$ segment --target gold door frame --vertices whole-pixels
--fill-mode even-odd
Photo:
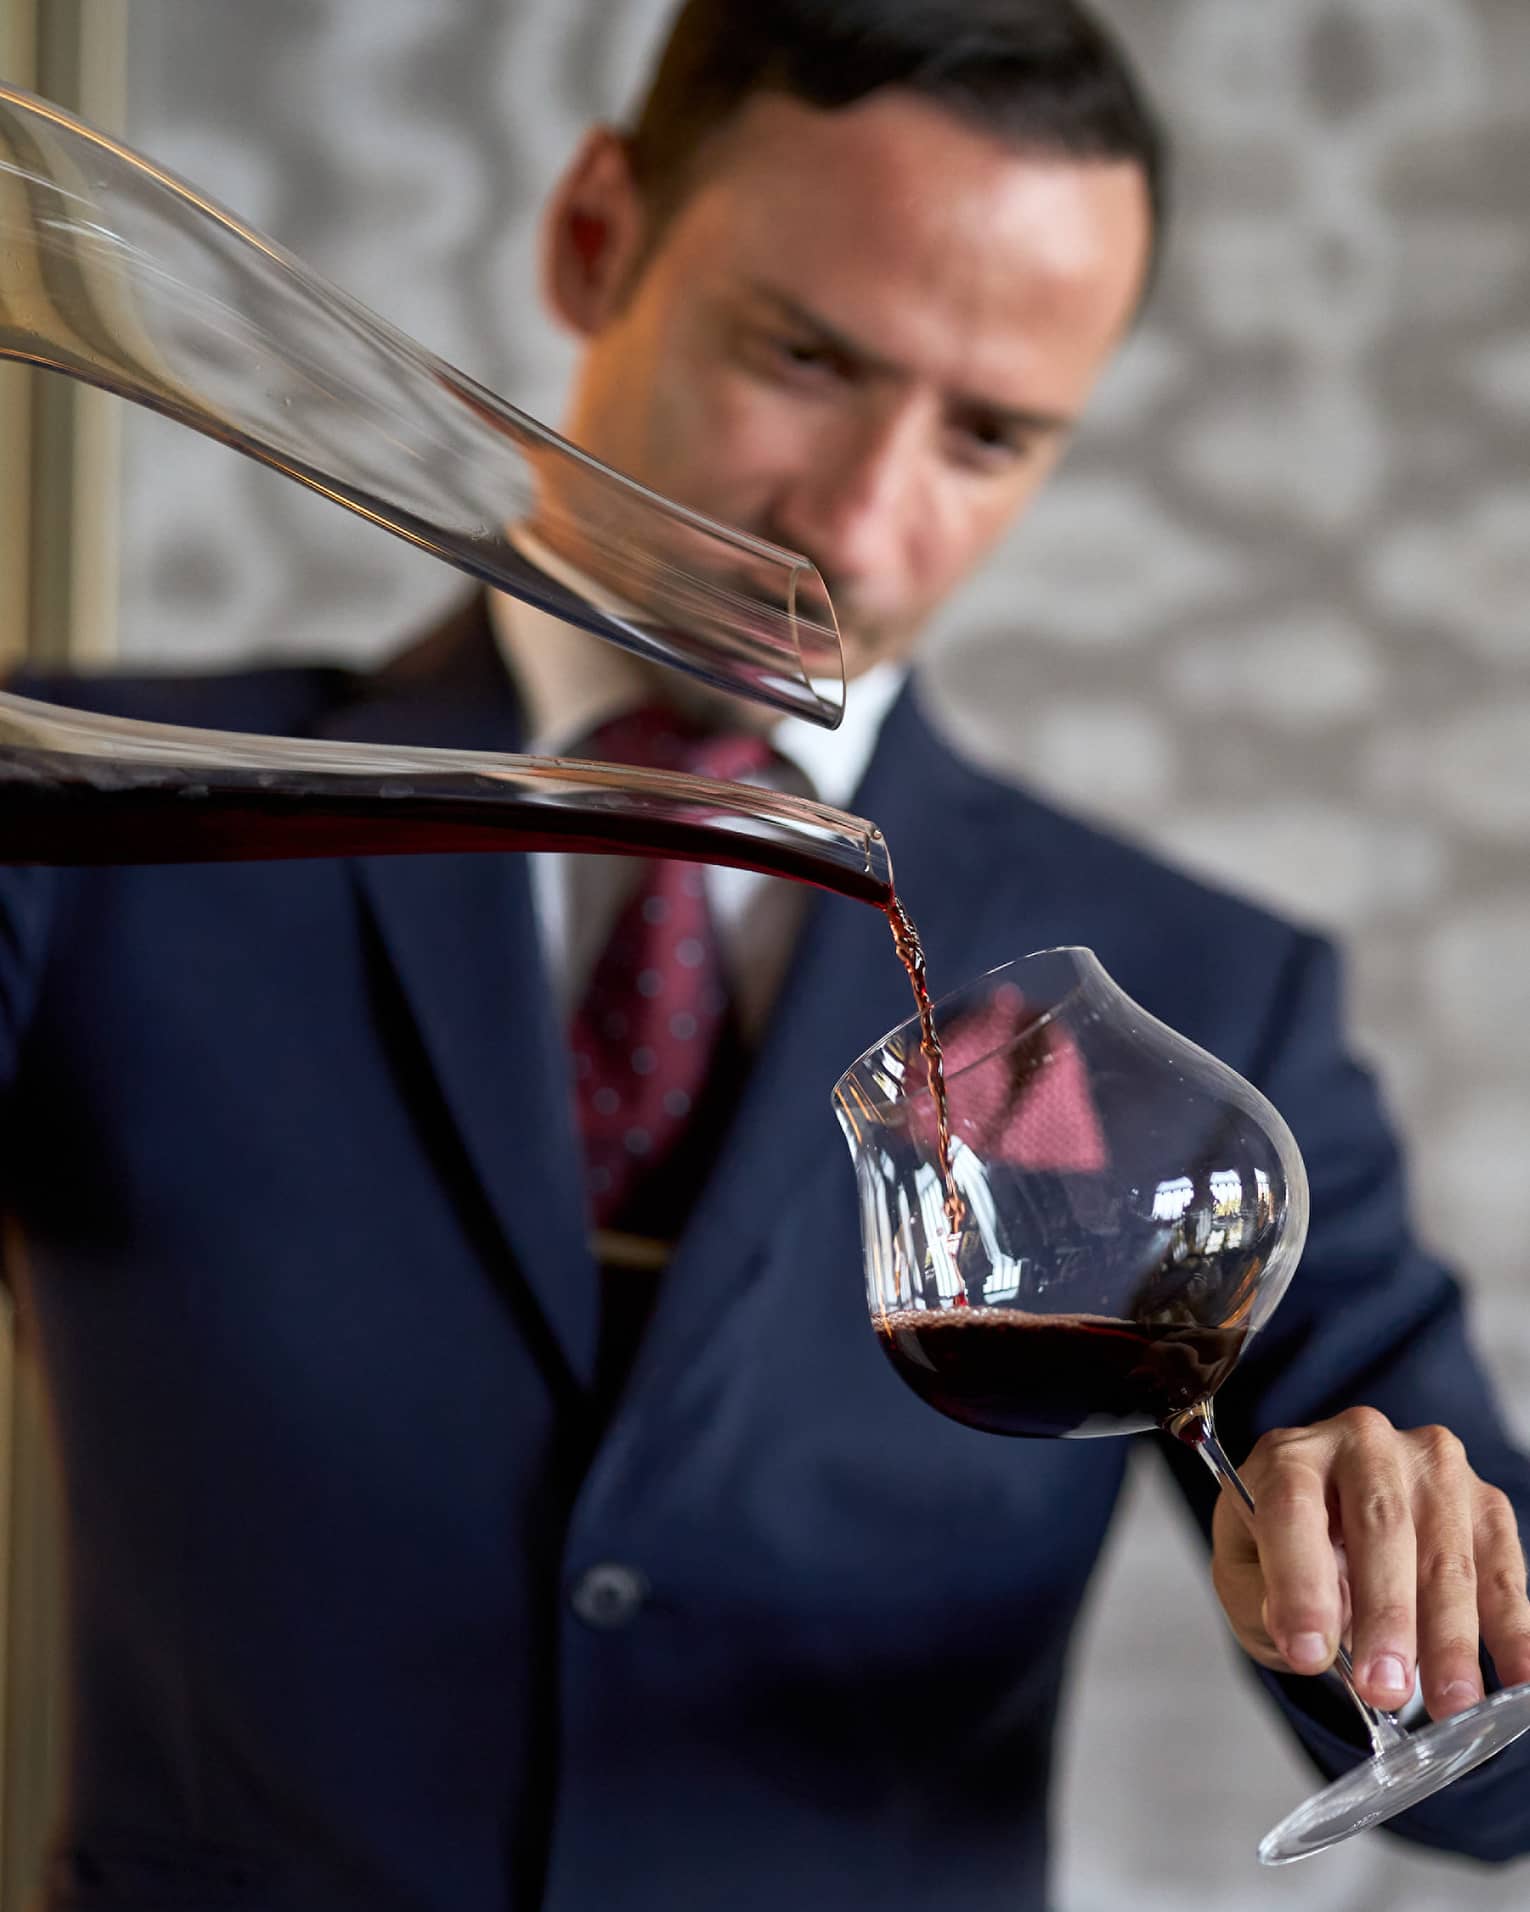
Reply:
[[[57,664],[103,661],[115,652],[120,506],[120,402],[90,388],[0,363],[0,445],[23,448],[23,456],[0,459],[0,669],[26,659]],[[37,1893],[42,1855],[57,1805],[64,1732],[60,1518],[54,1459],[16,1244],[7,1239],[4,1258],[10,1289],[0,1288],[0,1794],[0,1912],[23,1912]],[[126,63],[127,0],[0,0],[0,74],[113,131],[122,125]]]

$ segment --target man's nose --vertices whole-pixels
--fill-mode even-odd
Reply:
[[[913,407],[880,409],[839,422],[838,430],[820,437],[802,466],[776,498],[775,534],[785,543],[810,555],[825,573],[831,587],[896,576],[906,567],[908,544],[921,508],[923,424]]]

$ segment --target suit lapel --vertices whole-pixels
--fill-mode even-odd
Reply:
[[[579,1146],[573,1132],[565,1047],[549,1000],[525,857],[479,854],[357,858],[355,872],[445,1103],[485,1198],[574,1380],[585,1386],[592,1375],[597,1325],[595,1273],[586,1242]],[[480,593],[470,605],[372,680],[371,694],[326,725],[326,735],[360,741],[514,752],[522,740],[518,707]]]
[[[684,1357],[746,1278],[782,1213],[830,1185],[824,1178],[852,1173],[830,1105],[834,1083],[865,1048],[914,1012],[913,997],[882,912],[830,895],[815,896],[728,1139],[669,1271],[635,1380]],[[974,774],[933,734],[907,687],[890,714],[852,809],[881,826],[890,846],[897,887],[920,931],[936,996],[1018,951],[995,935],[997,891],[1012,896],[1011,881],[994,882],[994,830],[983,814],[992,806],[994,786]]]

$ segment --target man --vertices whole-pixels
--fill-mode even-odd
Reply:
[[[931,1415],[886,1369],[863,1316],[854,1187],[826,1115],[833,1077],[909,1007],[880,919],[836,900],[707,881],[746,1070],[666,1093],[680,1127],[628,1149],[639,1164],[614,1205],[584,1163],[604,1067],[579,1033],[623,913],[664,920],[631,868],[450,857],[188,870],[6,871],[0,962],[11,1179],[70,1485],[75,1746],[52,1904],[484,1909],[1041,1907],[1051,1739],[1069,1636],[1122,1479],[1124,1442],[996,1442]],[[789,726],[755,775],[852,804],[884,826],[936,977],[953,983],[1032,946],[1089,943],[1133,996],[1261,1084],[1292,1121],[1313,1175],[1313,1225],[1305,1268],[1223,1403],[1222,1432],[1261,1504],[1251,1527],[1183,1454],[1168,1457],[1213,1541],[1217,1591],[1275,1703],[1326,1770],[1356,1761],[1364,1739],[1318,1674],[1348,1623],[1364,1696],[1448,1716],[1482,1694],[1481,1643],[1500,1683],[1530,1680],[1530,1623],[1519,1540],[1530,1488],[1463,1337],[1456,1289],[1407,1237],[1394,1144],[1336,1033],[1334,963],[1321,944],[979,774],[935,736],[901,673],[931,612],[1036,492],[1137,307],[1159,237],[1161,161],[1150,121],[1116,53],[1065,0],[966,0],[962,6],[691,0],[631,136],[591,133],[549,209],[545,274],[553,307],[582,337],[570,435],[658,489],[809,552],[831,582],[854,675],[849,734],[808,760]],[[290,670],[205,681],[30,687],[136,715],[344,738],[510,748],[639,741],[657,696],[686,702],[665,749],[720,743],[753,713],[704,704],[512,605],[478,603],[375,678]],[[1513,1752],[1420,1807],[1399,1830],[1487,1858],[1530,1847],[1525,1762]],[[590,1224],[674,1243],[648,1286],[627,1243],[598,1271]]]

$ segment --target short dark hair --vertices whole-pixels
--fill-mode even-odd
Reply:
[[[911,90],[1020,148],[1090,159],[1131,161],[1142,169],[1151,210],[1155,260],[1167,211],[1167,146],[1158,120],[1116,39],[1076,0],[686,0],[672,26],[628,136],[635,177],[662,223],[685,196],[697,150],[756,93],[777,92],[825,110],[847,107],[886,87]]]

